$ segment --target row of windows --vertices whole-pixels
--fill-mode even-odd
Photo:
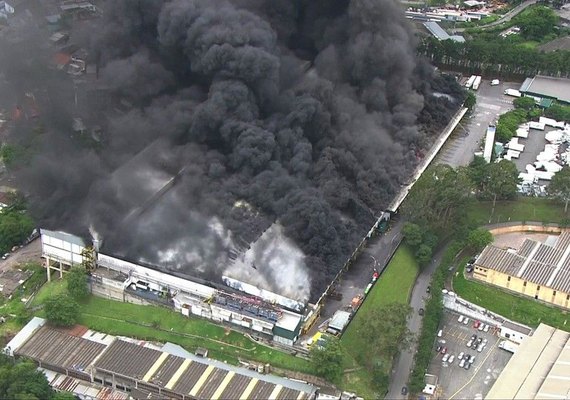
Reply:
[[[523,287],[526,287],[527,285],[527,281],[524,281],[523,283]],[[558,292],[554,290],[552,296],[555,297],[557,293]],[[508,282],[512,281],[511,280],[511,276],[508,276],[507,279]],[[566,296],[566,300],[570,300],[570,294]],[[540,290],[540,286],[537,286],[536,291],[539,292]],[[534,297],[537,298],[537,296]]]

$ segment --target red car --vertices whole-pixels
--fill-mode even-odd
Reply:
[[[446,354],[447,352],[447,348],[445,347],[444,346],[441,350],[441,354]]]
[[[480,325],[481,323],[480,321],[476,321],[473,325],[473,328],[477,329]]]

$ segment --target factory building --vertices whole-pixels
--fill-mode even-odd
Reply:
[[[518,250],[501,248],[491,245],[487,246],[475,262],[473,272],[473,278],[526,296],[567,309],[570,308],[570,230],[563,230],[559,236],[549,236],[545,243],[526,238]]]
[[[519,90],[522,93],[526,96],[536,97],[542,99],[550,99],[555,100],[561,103],[570,104],[570,79],[542,76],[538,75],[532,78],[528,78],[524,81]]]
[[[61,388],[61,383],[66,380],[67,390],[85,398],[89,398],[83,387],[87,386],[95,399],[106,391],[106,398],[123,399],[131,398],[140,399],[154,398],[185,399],[315,399],[318,389],[312,385],[234,366],[189,353],[180,347],[169,343],[163,345],[103,334],[78,326],[71,329],[56,329],[49,326],[41,318],[34,318],[8,345],[4,350],[7,354],[32,359],[44,372],[56,389]]]
[[[197,316],[221,323],[228,323],[264,338],[288,346],[293,346],[299,337],[305,316],[305,304],[227,277],[223,277],[226,286],[210,283],[196,278],[191,280],[186,276],[180,276],[130,262],[96,251],[96,266],[91,275],[93,293],[101,296],[123,301],[133,297],[145,301],[167,305],[187,316]],[[82,263],[87,256],[86,245],[82,239],[74,235],[41,229],[42,253],[49,278],[54,270],[61,276],[73,265]],[[99,247],[95,242],[94,247]]]
[[[570,380],[568,371],[570,363],[570,333],[542,324],[541,323],[532,336],[526,337],[522,342],[488,393],[486,399],[492,400],[523,399],[567,399],[570,392]]]

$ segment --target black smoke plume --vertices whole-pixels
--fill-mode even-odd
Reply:
[[[30,198],[31,208],[42,226],[73,231],[87,236],[89,226],[103,237],[103,250],[126,258],[219,281],[225,273],[297,299],[316,298],[411,173],[436,134],[463,99],[454,81],[435,74],[432,68],[416,56],[416,39],[396,0],[123,0],[104,3],[102,16],[74,34],[89,50],[88,64],[96,67],[96,79],[60,85],[61,98],[51,99],[43,133],[36,138],[29,166],[18,169],[18,182]],[[73,133],[73,118],[82,117],[87,129]],[[434,91],[451,93],[455,100],[432,95]]]

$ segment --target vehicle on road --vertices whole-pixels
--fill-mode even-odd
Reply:
[[[482,77],[480,76],[476,76],[476,78],[473,83],[472,85],[472,89],[476,91],[479,87],[481,83],[482,79]]]
[[[401,390],[401,394],[403,395],[407,395],[408,394],[408,390],[406,386],[403,386]]]
[[[513,89],[506,89],[504,92],[504,94],[508,96],[515,97],[519,98],[522,97],[522,93],[520,91]]]
[[[1,256],[2,260],[6,260],[10,255],[10,253],[5,253],[2,257]]]
[[[429,293],[430,293],[430,289],[431,290],[429,285],[428,287],[427,285],[426,292]]]
[[[422,316],[424,315],[424,309],[422,308],[421,307],[418,311],[419,315]]]
[[[491,79],[490,85],[493,86],[499,85],[500,83],[499,79],[493,79],[492,81]]]

